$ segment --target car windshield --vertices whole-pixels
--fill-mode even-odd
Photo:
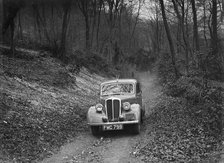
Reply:
[[[112,95],[119,94],[117,95],[124,94],[129,94],[134,93],[134,90],[133,83],[110,83],[102,85],[101,90],[101,95]]]

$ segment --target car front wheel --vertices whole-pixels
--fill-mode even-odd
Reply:
[[[100,134],[100,127],[98,126],[91,126],[91,131],[94,136],[96,136]]]
[[[133,133],[134,134],[139,134],[140,132],[140,123],[135,124],[133,126],[133,131],[132,129]]]

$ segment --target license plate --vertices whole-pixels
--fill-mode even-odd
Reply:
[[[103,130],[122,130],[123,129],[123,125],[121,124],[117,124],[113,125],[105,125],[103,126]]]

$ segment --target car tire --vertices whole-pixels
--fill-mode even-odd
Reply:
[[[94,136],[96,136],[100,134],[100,127],[98,126],[91,126],[91,131]]]
[[[132,130],[133,134],[139,134],[140,132],[140,123],[135,124],[133,125],[133,129]]]

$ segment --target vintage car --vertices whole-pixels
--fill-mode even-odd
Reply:
[[[120,130],[128,128],[135,134],[140,134],[140,126],[144,116],[145,110],[142,104],[142,94],[139,82],[135,79],[115,79],[117,80],[112,80],[104,82],[100,85],[100,99],[99,103],[95,105],[90,107],[88,111],[87,116],[88,125],[90,125],[91,131],[93,135],[97,135],[103,131],[110,130]]]

